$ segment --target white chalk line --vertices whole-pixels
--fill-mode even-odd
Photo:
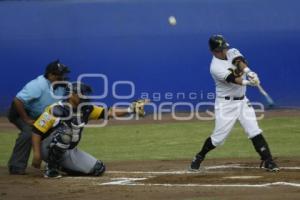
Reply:
[[[285,186],[300,187],[300,184],[298,183],[282,182],[277,182],[261,184],[162,184],[142,183],[137,183],[134,181],[140,180],[144,180],[147,178],[135,179],[130,179],[126,180],[126,178],[122,178],[121,180],[115,180],[110,182],[97,184],[97,185],[104,186],[118,185],[119,186],[155,186],[174,187],[261,187],[280,186]]]
[[[110,174],[153,174],[162,175],[183,174],[187,174],[200,173],[206,170],[209,171],[209,170],[222,169],[260,169],[260,167],[253,167],[243,166],[236,164],[232,164],[234,165],[226,165],[212,166],[204,167],[198,171],[178,170],[180,171],[108,171],[105,173]],[[300,167],[280,167],[280,169],[287,170],[300,170]]]
[[[208,170],[221,169],[261,169],[258,167],[252,167],[242,166],[238,164],[233,164],[231,165],[223,165],[211,166],[203,167],[202,170],[196,171],[181,170],[175,171],[107,171],[104,173],[109,174],[136,174],[155,175],[175,175],[188,174],[203,173],[205,170],[210,171]],[[66,177],[63,179],[76,179],[93,180],[99,178],[97,177]],[[286,170],[300,170],[300,167],[296,167],[298,166],[294,167],[281,167],[281,169]]]
[[[148,178],[114,178],[110,180],[114,180],[113,181],[105,183],[101,183],[100,185],[129,185],[134,184],[135,181],[145,180]]]
[[[125,177],[119,178],[112,178],[111,181],[104,183],[96,183],[96,185],[106,186],[108,185],[131,186],[155,186],[176,187],[260,187],[281,186],[285,186],[300,187],[300,183],[281,182],[277,182],[260,184],[171,184],[139,183],[135,181],[145,180],[151,177],[150,175],[172,175],[191,174],[200,173],[206,170],[223,169],[261,169],[258,167],[252,167],[242,166],[238,164],[233,164],[231,165],[225,165],[211,166],[203,167],[200,171],[192,172],[187,170],[171,171],[107,171],[106,174],[139,174],[148,176],[147,178],[143,177],[144,178],[129,178]],[[99,177],[64,177],[67,179],[78,179],[98,181]],[[300,167],[281,167],[281,169],[288,170],[300,170]]]
[[[246,179],[244,180],[251,179],[258,179],[264,177],[262,176],[225,176],[227,177],[222,177],[222,179]]]

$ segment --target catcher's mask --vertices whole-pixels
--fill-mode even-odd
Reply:
[[[90,100],[90,99],[89,95],[92,94],[92,88],[88,85],[85,84],[81,82],[74,82],[69,84],[66,90],[66,95],[67,95],[71,94],[69,93],[76,94],[79,96],[81,104],[83,102],[89,102]]]

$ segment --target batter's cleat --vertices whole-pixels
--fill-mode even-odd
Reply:
[[[200,167],[201,162],[205,159],[201,156],[200,155],[196,155],[192,161],[190,166],[188,170],[191,171],[198,171]]]
[[[262,161],[260,168],[261,166],[261,168],[264,167],[267,171],[272,172],[276,172],[280,170],[280,169],[276,163],[271,159],[267,160]]]
[[[58,170],[54,169],[46,169],[44,173],[44,178],[61,178],[62,176],[59,172]]]

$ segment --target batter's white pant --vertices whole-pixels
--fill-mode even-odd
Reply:
[[[238,120],[244,129],[246,134],[247,134],[248,138],[252,138],[263,132],[259,127],[256,118],[255,112],[253,108],[249,103],[249,101],[246,97],[242,100],[227,100],[224,98],[216,98],[215,105],[215,128],[211,136],[212,144],[215,146],[222,145],[230,133],[236,121]]]

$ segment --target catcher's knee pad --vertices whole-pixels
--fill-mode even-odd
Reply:
[[[104,173],[106,168],[105,167],[104,163],[103,162],[98,160],[94,166],[93,171],[92,169],[91,175],[95,176],[99,176],[103,174]]]
[[[50,145],[51,146],[56,146],[62,149],[69,149],[70,145],[72,141],[72,131],[71,129],[64,126],[63,127],[59,127],[56,131],[55,129],[54,137]]]
[[[70,146],[72,139],[72,132],[64,128],[57,128],[59,129],[55,130],[54,136],[51,143],[50,144],[49,148],[48,163],[50,166],[57,167],[62,158],[63,155]]]

